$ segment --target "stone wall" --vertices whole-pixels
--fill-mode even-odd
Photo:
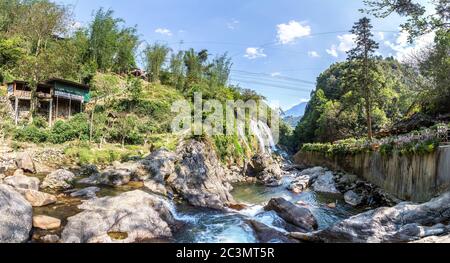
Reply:
[[[427,201],[439,194],[450,190],[450,146],[443,146],[433,153],[422,155],[401,156],[397,153],[387,156],[382,155],[378,152],[364,153],[352,155],[336,156],[331,157],[321,153],[309,152],[300,152],[295,155],[294,159],[296,163],[309,166],[323,166],[330,169],[344,171],[348,173],[352,173],[380,187],[401,199],[422,202]]]

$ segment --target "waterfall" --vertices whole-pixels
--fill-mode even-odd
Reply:
[[[272,132],[268,125],[264,122],[260,120],[259,121],[251,120],[250,121],[250,130],[253,135],[255,135],[258,140],[260,151],[263,153],[271,152],[276,150],[276,146],[273,139]]]

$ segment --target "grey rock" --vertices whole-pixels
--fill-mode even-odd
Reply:
[[[287,222],[297,227],[306,232],[314,230],[318,228],[318,224],[314,216],[308,208],[302,207],[297,206],[290,202],[282,198],[275,198],[270,200],[268,204],[264,209],[267,211],[274,211],[283,219]]]
[[[333,173],[329,171],[328,171],[321,175],[319,176],[312,186],[313,190],[318,193],[326,194],[330,194],[334,195],[341,194],[339,190],[337,189],[335,185]]]
[[[100,191],[100,188],[96,187],[88,187],[71,193],[70,196],[73,197],[81,197],[89,199],[96,198],[96,193]]]
[[[327,229],[311,234],[324,242],[362,242],[376,243],[383,242],[389,243],[396,242],[408,242],[415,241],[430,236],[441,235],[449,231],[446,227],[440,224],[447,222],[450,217],[450,192],[423,204],[401,203],[393,207],[385,208],[380,208],[357,215],[343,221]]]
[[[355,207],[359,206],[363,203],[364,197],[358,194],[353,191],[349,191],[345,193],[344,198],[344,199],[346,203],[351,205]]]
[[[289,237],[286,233],[283,233],[262,223],[255,220],[248,220],[247,223],[252,227],[254,231],[258,241],[261,243],[298,243],[298,241],[294,239]]]
[[[168,151],[164,149],[160,149],[152,153],[143,160],[140,161],[140,163],[147,172],[148,173],[141,173],[138,179],[144,180],[151,179],[157,182],[162,183],[168,178],[176,172],[175,163],[179,158],[175,153]]]
[[[38,191],[40,182],[38,178],[26,176],[24,175],[14,175],[16,176],[11,176],[4,179],[4,183],[13,187],[17,189],[28,189]]]
[[[78,207],[84,211],[72,217],[68,218],[68,222],[62,233],[62,242],[67,243],[109,243],[116,242],[129,243],[147,239],[168,238],[172,237],[172,231],[171,227],[176,223],[167,202],[158,197],[139,190],[127,192],[115,197],[107,197],[89,200]],[[119,233],[126,233],[126,238],[122,240],[114,240],[108,233],[112,232]]]
[[[56,196],[49,194],[33,190],[20,190],[19,191],[30,204],[34,207],[40,207],[49,205],[57,202],[57,200]]]
[[[71,172],[67,170],[61,169],[56,171],[55,171],[46,176],[41,186],[41,187],[45,188],[56,189],[68,189],[72,188],[72,184],[75,179],[75,175]]]
[[[179,158],[178,162],[175,167],[176,173],[169,176],[166,180],[166,185],[180,195],[192,205],[200,207],[204,207],[222,210],[226,209],[228,203],[236,203],[230,192],[233,189],[227,180],[225,171],[211,145],[194,140],[190,140],[180,145],[177,151]]]
[[[168,193],[166,189],[164,184],[157,182],[153,180],[146,180],[148,181],[144,181],[144,185],[147,189],[153,193],[165,196],[167,196]]]
[[[0,243],[17,243],[26,242],[30,237],[30,233],[32,226],[32,206],[17,192],[11,186],[0,184]]]
[[[51,235],[46,235],[40,238],[41,241],[45,243],[58,243],[60,239],[61,238],[57,235],[55,235],[49,234]]]
[[[422,239],[421,239],[410,243],[442,243],[449,244],[450,242],[450,235],[446,235],[444,236],[433,236]]]
[[[28,153],[22,152],[24,153],[19,153],[17,154],[15,162],[16,162],[17,168],[21,169],[26,172],[34,173],[36,172],[35,167],[33,161],[31,157]]]

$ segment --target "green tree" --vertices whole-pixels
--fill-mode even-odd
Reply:
[[[155,44],[147,46],[144,51],[145,62],[148,76],[149,80],[153,82],[157,82],[160,81],[160,75],[164,64],[170,51],[169,47],[163,44],[155,43]]]
[[[183,89],[185,80],[185,67],[183,58],[184,54],[181,50],[177,53],[171,55],[170,64],[170,84],[176,88],[176,89],[181,90]]]
[[[372,117],[372,100],[375,90],[374,91],[375,84],[370,74],[375,70],[374,55],[375,50],[378,49],[378,44],[372,39],[373,35],[371,32],[372,26],[368,18],[364,17],[356,23],[350,32],[356,36],[356,42],[355,40],[356,47],[348,51],[348,60],[352,61],[358,69],[357,73],[356,80],[361,88],[362,92],[361,92],[365,100],[365,109],[367,121],[368,139],[371,140],[373,136]]]
[[[447,0],[435,0],[431,2],[435,5],[435,14],[427,14],[426,8],[421,4],[412,0],[364,0],[364,2],[369,8],[360,10],[384,19],[393,13],[396,13],[401,16],[407,17],[407,23],[402,24],[402,28],[410,34],[410,42],[416,37],[435,30],[446,29],[450,28],[450,2]]]
[[[213,88],[220,86],[226,86],[227,82],[228,82],[232,65],[231,58],[228,57],[227,53],[224,54],[215,58],[212,62],[208,69],[208,73],[209,83],[210,87]]]

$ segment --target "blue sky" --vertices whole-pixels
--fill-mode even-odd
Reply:
[[[151,43],[157,41],[166,43],[174,50],[191,48],[199,49],[208,49],[211,55],[227,52],[233,59],[232,83],[247,88],[253,89],[267,97],[269,102],[285,109],[308,99],[312,90],[317,76],[334,62],[345,60],[345,53],[352,45],[352,37],[348,33],[355,21],[364,16],[357,10],[362,7],[362,0],[195,0],[129,0],[125,1],[109,0],[60,0],[56,2],[72,5],[76,21],[84,25],[91,21],[93,11],[101,7],[114,10],[116,16],[124,19],[129,26],[136,25],[143,40]],[[426,46],[432,39],[432,35],[425,36],[412,46],[405,42],[407,34],[399,33],[399,26],[403,19],[392,15],[388,20],[373,19],[375,39],[380,43],[380,53],[386,56],[391,55],[403,59],[416,48]]]

